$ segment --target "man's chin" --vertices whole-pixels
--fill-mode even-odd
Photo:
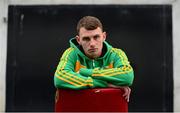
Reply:
[[[94,59],[98,57],[98,56],[97,52],[88,52],[88,54],[86,54],[86,56],[92,59]]]
[[[92,54],[88,56],[92,59],[94,59],[98,57],[97,54]]]

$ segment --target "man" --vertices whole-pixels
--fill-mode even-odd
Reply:
[[[128,59],[124,52],[120,49],[114,48],[105,41],[106,39],[106,32],[103,31],[103,27],[102,24],[98,18],[91,16],[86,16],[81,19],[80,20],[77,25],[77,33],[78,33],[76,37],[71,39],[70,42],[70,48],[67,49],[63,54],[60,60],[59,64],[55,73],[54,81],[57,88],[66,88],[78,90],[82,89],[95,88],[102,88],[109,87],[118,88],[122,88],[125,92],[123,96],[124,96],[127,101],[129,101],[130,89],[128,86],[132,85],[132,84],[134,77],[133,70],[130,64],[129,63]]]

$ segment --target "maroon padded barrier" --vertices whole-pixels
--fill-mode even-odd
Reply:
[[[122,97],[123,92],[121,89],[109,88],[97,88],[99,89],[94,89],[78,90],[60,89],[57,90],[56,95],[55,112],[128,112],[128,104],[124,98],[125,97]]]

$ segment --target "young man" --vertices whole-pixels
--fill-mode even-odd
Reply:
[[[101,22],[100,21],[100,20],[95,17],[91,16],[86,16],[81,19],[80,20],[77,25],[77,33],[78,33],[76,37],[71,39],[70,42],[70,48],[67,49],[62,56],[60,60],[59,64],[55,73],[54,80],[55,86],[58,88],[66,88],[78,90],[82,89],[93,88],[104,88],[106,87],[121,88],[125,91],[124,95],[126,100],[129,101],[130,89],[128,86],[132,85],[134,77],[133,70],[129,62],[127,57],[124,52],[120,49],[114,48],[105,41],[106,39],[106,32],[103,31],[103,27]]]

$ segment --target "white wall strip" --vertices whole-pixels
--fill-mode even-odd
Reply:
[[[3,111],[5,111],[5,101],[6,97],[5,93],[5,89],[6,73],[6,61],[7,45],[7,20],[6,22],[7,16],[8,4],[6,0],[0,0],[0,112]]]
[[[18,5],[28,5],[33,4],[35,5],[48,4],[46,5],[57,4],[55,5],[60,4],[170,4],[176,1],[177,0],[25,0],[27,1],[23,0],[9,0],[10,5],[11,4]]]

